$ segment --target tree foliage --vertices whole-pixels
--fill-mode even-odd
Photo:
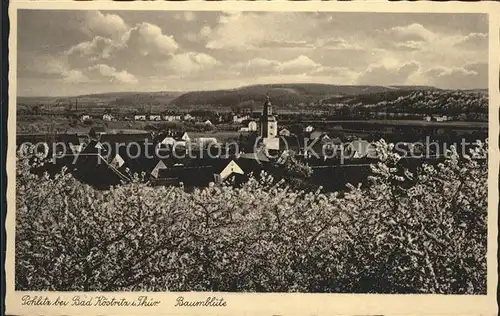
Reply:
[[[487,197],[487,165],[476,157],[487,153],[487,144],[481,143],[470,157],[461,158],[453,151],[445,162],[435,165],[425,164],[416,172],[409,172],[400,165],[391,145],[381,141],[378,145],[381,161],[373,167],[372,186],[365,188],[350,186],[344,194],[300,191],[290,188],[285,181],[276,182],[268,175],[252,178],[242,186],[214,185],[188,193],[181,187],[153,187],[137,182],[101,191],[80,183],[64,170],[54,177],[33,175],[27,160],[18,160],[16,183],[16,290],[103,291],[139,290],[158,291],[214,291],[396,293],[486,293]]]

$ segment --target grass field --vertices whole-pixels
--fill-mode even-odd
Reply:
[[[196,132],[188,132],[188,133],[193,140],[193,138],[206,137],[213,137],[217,139],[219,141],[223,142],[231,140],[237,140],[239,136],[239,132],[237,131],[220,131],[214,130],[216,131]]]
[[[323,120],[306,120],[304,121],[300,121],[300,123],[311,124],[346,124],[344,123],[353,124],[369,124],[389,126],[395,126],[436,127],[447,127],[474,128],[488,128],[488,122],[480,122],[458,121],[438,122],[434,121],[414,120]]]

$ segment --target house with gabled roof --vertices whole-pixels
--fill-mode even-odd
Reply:
[[[173,157],[169,156],[170,157],[160,159],[156,159],[156,164],[150,173],[151,176],[156,179],[158,178],[161,170],[168,169],[174,167],[179,167],[184,166],[184,162],[176,161]]]
[[[365,140],[355,140],[350,143],[346,145],[346,149],[343,151],[346,153],[347,157],[351,157],[356,159],[363,158],[376,158],[377,154],[375,146],[371,143]]]
[[[154,143],[163,145],[170,148],[181,146],[186,146],[186,143],[191,141],[191,140],[187,132],[182,131],[176,132],[168,131],[168,132],[157,135],[154,139]]]
[[[110,159],[111,150],[96,140],[91,140],[81,151],[80,153],[68,155],[74,158],[74,165],[73,173],[75,177],[83,182],[89,183],[94,186],[104,188],[108,186],[130,181],[130,178],[113,164],[111,163],[114,159]]]
[[[114,120],[114,119],[113,115],[106,113],[107,114],[103,114],[102,119],[106,121],[110,121]]]
[[[214,178],[215,183],[221,183],[225,180],[232,175],[244,175],[245,173],[241,168],[234,160],[230,159],[216,159],[213,164],[212,167]]]

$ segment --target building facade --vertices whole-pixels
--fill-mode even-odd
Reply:
[[[277,121],[273,113],[272,105],[268,96],[264,103],[263,110],[259,123],[259,134],[262,139],[263,143],[267,149],[275,150],[279,150],[279,139],[277,136],[278,132],[278,128]]]

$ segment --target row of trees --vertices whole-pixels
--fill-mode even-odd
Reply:
[[[214,185],[187,193],[182,187],[152,187],[138,182],[116,187],[107,191],[99,191],[76,181],[70,174],[63,172],[54,177],[33,175],[28,161],[18,160],[16,180],[16,290],[126,291],[131,290],[166,291],[215,291],[397,293],[486,293],[487,199],[487,164],[476,158],[487,153],[487,143],[479,143],[470,156],[459,157],[455,150],[450,151],[450,158],[435,166],[424,164],[416,173],[405,170],[400,164],[391,144],[379,141],[380,162],[372,167],[371,186],[364,188],[352,186],[342,195],[293,189],[284,180],[278,181],[264,174],[247,182],[240,187]],[[302,174],[308,171],[291,166],[290,172]]]

